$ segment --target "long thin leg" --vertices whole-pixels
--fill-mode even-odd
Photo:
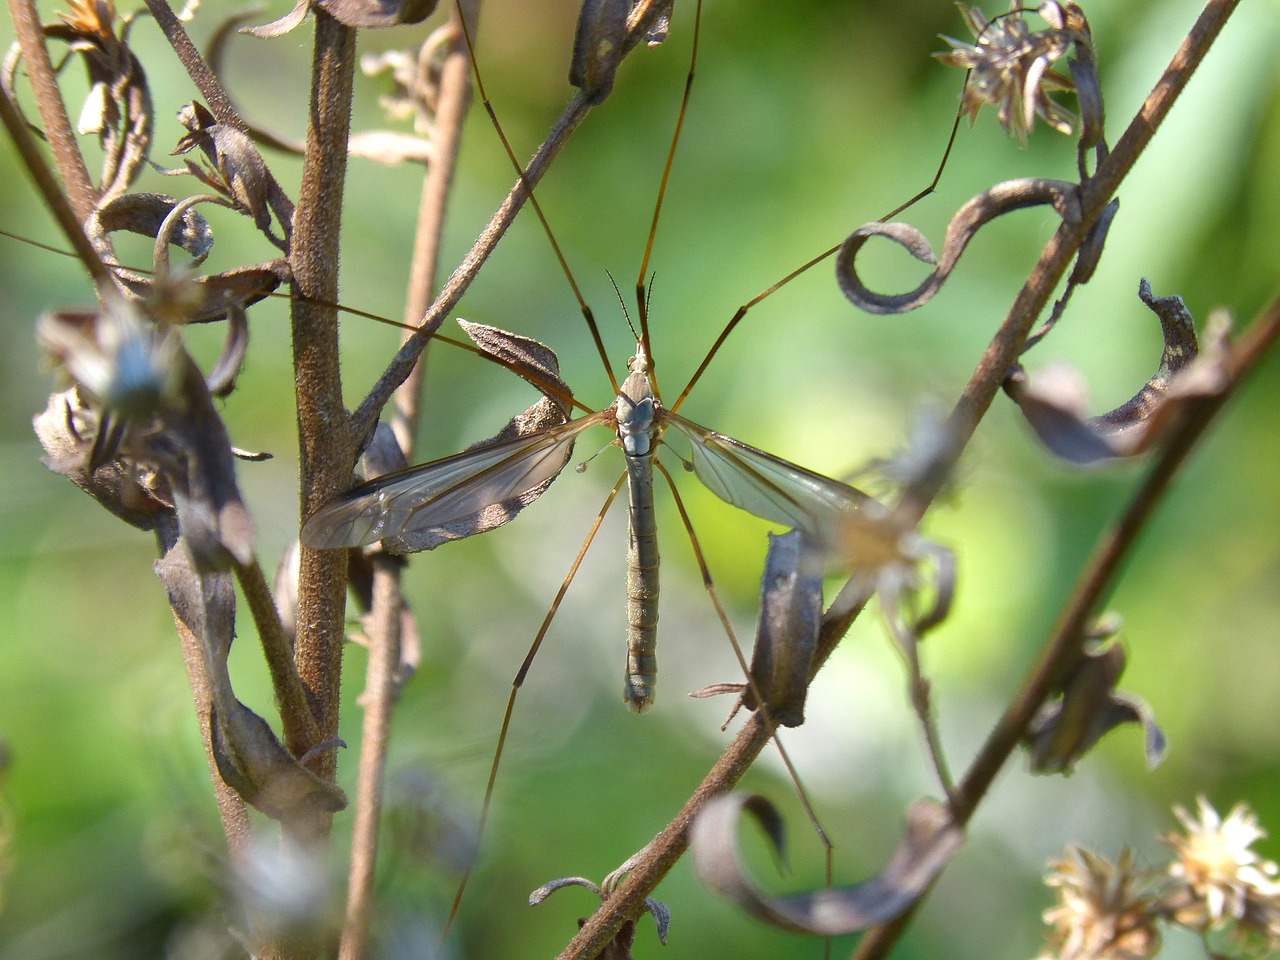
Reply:
[[[626,479],[625,472],[618,479],[596,516],[549,609],[512,683],[487,781],[477,828],[476,847],[480,846],[490,810],[500,763],[503,753],[517,696],[558,609],[602,523],[604,518]],[[446,939],[459,910],[461,902],[475,865],[474,858],[466,868],[459,882],[450,911],[442,930],[441,943]]]
[[[755,686],[747,660],[714,584],[699,541],[673,479],[661,461],[655,458],[655,464],[666,480],[689,539],[704,585],[733,648],[747,685],[752,688],[758,708],[765,718],[767,725],[773,730],[772,739],[791,778],[806,814],[825,851],[828,886],[831,882],[833,846],[801,781],[798,772],[778,735],[776,726],[769,717],[765,698]]]

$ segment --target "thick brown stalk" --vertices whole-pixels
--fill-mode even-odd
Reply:
[[[355,34],[316,7],[312,90],[303,178],[295,220],[291,261],[296,295],[291,315],[300,449],[301,514],[305,517],[349,486],[354,455],[342,402],[337,326],[338,260],[342,201],[345,178],[355,51]],[[336,737],[346,589],[346,554],[341,551],[319,551],[301,548],[295,658],[322,741]],[[331,817],[318,814],[310,824],[289,824],[304,834],[327,835]],[[329,752],[317,765],[320,775],[333,778],[337,759]],[[288,744],[295,755],[301,755],[300,745]]]

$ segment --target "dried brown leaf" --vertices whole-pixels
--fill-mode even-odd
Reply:
[[[1066,222],[1073,223],[1080,219],[1079,188],[1071,182],[1038,178],[1025,178],[1003,182],[976,196],[963,205],[948,224],[941,257],[936,256],[927,240],[916,228],[904,223],[872,223],[859,228],[840,246],[835,265],[837,280],[846,297],[857,307],[874,314],[895,314],[907,312],[925,304],[940,290],[969,242],[984,225],[1005,214],[1028,207],[1050,205]],[[857,253],[874,236],[885,237],[901,246],[919,261],[937,267],[920,285],[908,293],[891,295],[877,293],[866,287],[858,274],[855,264]]]
[[[803,723],[805,702],[822,615],[822,552],[807,541],[802,531],[794,530],[782,535],[771,535],[761,590],[761,606],[751,664],[752,685],[746,686],[741,704],[748,709],[758,709],[756,691],[762,696],[770,719],[783,726],[794,727]]]
[[[1100,416],[1089,418],[1083,382],[1074,371],[1060,367],[1040,372],[1033,382],[1019,365],[1006,377],[1003,386],[1046,447],[1057,456],[1078,465],[1092,465],[1140,454],[1155,445],[1186,406],[1223,390],[1228,379],[1221,367],[1225,351],[1217,348],[1201,356],[1191,315],[1179,297],[1154,297],[1145,278],[1140,283],[1139,296],[1160,320],[1164,345],[1158,370],[1128,402]]]
[[[783,848],[783,826],[775,807],[763,796],[734,793],[712,799],[698,814],[691,827],[690,842],[695,873],[705,885],[756,918],[780,928],[831,937],[860,931],[895,918],[913,904],[929,887],[963,842],[963,834],[945,806],[929,800],[917,801],[908,812],[908,830],[883,873],[854,886],[821,889],[798,895],[775,897],[760,890],[744,870],[738,850],[737,833],[744,810],[759,822],[779,856]]]

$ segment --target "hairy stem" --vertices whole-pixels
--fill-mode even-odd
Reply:
[[[291,264],[296,295],[291,316],[300,449],[301,511],[303,518],[350,486],[354,454],[342,402],[336,310],[331,306],[338,298],[338,243],[346,166],[355,53],[355,32],[316,8],[312,90],[302,187],[295,217]],[[301,548],[295,658],[322,741],[336,736],[346,588],[346,554],[342,551],[320,551]],[[328,835],[329,815],[318,815],[311,824],[294,824],[305,834]],[[320,775],[333,778],[337,759],[329,752],[318,764]]]
[[[75,215],[78,224],[83,224],[96,208],[98,196],[79,148],[78,140],[69,120],[44,39],[43,32],[33,0],[10,0],[9,5],[18,40],[44,128],[45,135],[52,149],[65,190],[66,199]]]

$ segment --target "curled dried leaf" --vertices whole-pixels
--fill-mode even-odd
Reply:
[[[761,921],[788,930],[831,937],[856,932],[896,918],[925,892],[961,845],[964,835],[945,806],[929,800],[918,801],[908,811],[908,830],[883,873],[854,886],[824,889],[779,898],[761,891],[745,871],[738,851],[737,834],[743,811],[749,812],[763,828],[779,856],[783,849],[783,824],[776,810],[765,797],[737,793],[714,798],[699,812],[691,828],[690,843],[695,873],[704,884]]]
[[[1084,466],[1136,455],[1154,446],[1186,405],[1225,389],[1227,378],[1221,369],[1222,355],[1218,350],[1201,356],[1192,317],[1180,297],[1153,297],[1148,280],[1140,281],[1139,296],[1160,321],[1164,343],[1158,370],[1128,402],[1093,419],[1086,416],[1087,400],[1082,381],[1074,371],[1060,367],[1040,372],[1034,381],[1017,365],[1003,383],[1004,390],[1018,405],[1029,424],[1046,447],[1059,458]]]
[[[756,692],[763,698],[769,717],[781,726],[794,727],[803,723],[805,701],[821,622],[823,562],[821,549],[808,541],[799,529],[780,535],[771,535],[761,589],[761,606],[751,664],[752,683],[743,692],[742,705],[751,711],[759,708]]]
[[[1081,660],[1059,687],[1060,698],[1056,703],[1045,704],[1027,732],[1026,746],[1030,754],[1032,772],[1042,774],[1071,773],[1076,763],[1106,734],[1122,724],[1139,723],[1144,728],[1146,758],[1149,767],[1157,766],[1166,751],[1166,740],[1149,706],[1139,698],[1115,690],[1126,665],[1126,655],[1120,642],[1099,646],[1095,640],[1091,648],[1084,649]],[[1109,626],[1107,636],[1119,628]]]
[[[604,904],[612,893],[607,881],[605,889],[585,877],[566,877],[551,881],[531,892],[528,903],[532,906],[537,906],[558,890],[572,886],[580,886],[591,890]],[[636,931],[635,918],[626,921],[600,955],[601,960],[631,960],[631,950]],[[640,913],[649,913],[654,919],[660,943],[666,944],[670,923],[670,910],[664,903],[653,898],[645,898]],[[580,928],[586,921],[581,917],[578,922]]]
[[[962,206],[948,224],[941,257],[936,256],[927,240],[916,228],[904,223],[872,223],[859,228],[840,246],[835,265],[837,280],[846,297],[857,307],[874,314],[895,314],[908,312],[925,304],[940,290],[969,242],[983,226],[998,217],[1016,210],[1043,205],[1049,205],[1069,224],[1080,220],[1079,188],[1070,182],[1038,178],[1026,178],[1003,182],[976,196]],[[858,252],[873,236],[882,236],[900,245],[918,260],[937,267],[918,287],[908,293],[891,295],[877,293],[866,287],[858,274],[855,263]]]

